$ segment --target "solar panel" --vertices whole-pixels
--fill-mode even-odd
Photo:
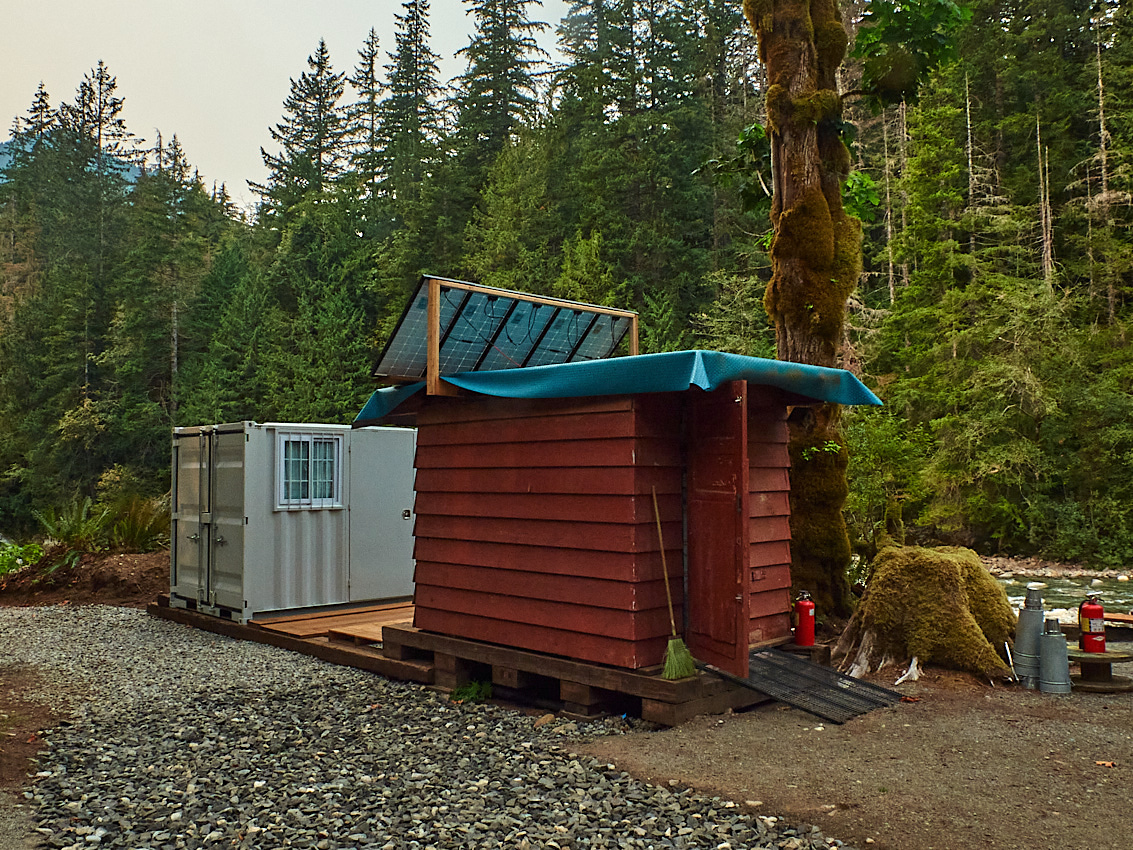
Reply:
[[[372,375],[390,381],[418,381],[428,376],[430,335],[430,291],[438,301],[434,308],[438,375],[443,375],[610,358],[629,330],[635,330],[635,313],[600,306],[549,298],[441,278],[423,277],[374,367]]]

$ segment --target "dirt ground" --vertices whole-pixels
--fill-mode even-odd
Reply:
[[[674,729],[598,740],[588,751],[637,776],[661,784],[677,781],[746,804],[759,813],[816,824],[828,835],[864,847],[906,850],[1089,848],[1112,850],[1133,847],[1133,695],[1046,695],[1013,687],[989,687],[961,674],[931,669],[921,681],[897,688],[920,701],[877,710],[838,727],[796,709],[773,703],[725,717],[702,717]]]
[[[687,785],[734,800],[761,814],[819,825],[829,837],[884,850],[927,850],[1085,848],[1111,850],[1133,846],[1133,694],[1053,696],[1003,685],[994,688],[969,676],[930,668],[921,680],[897,688],[914,699],[837,725],[773,702],[743,713],[698,718],[674,729],[603,738],[587,746],[588,751],[644,779],[661,784]],[[0,605],[96,603],[142,607],[168,588],[168,553],[85,558],[72,573],[56,572],[51,583],[34,584],[18,576],[0,582]],[[34,670],[0,665],[0,787],[14,789],[26,782],[27,760],[37,749],[38,731],[59,721],[49,709],[22,698],[35,686]],[[31,825],[27,810],[12,807],[0,804],[0,848],[23,848]],[[890,686],[896,672],[873,679]]]

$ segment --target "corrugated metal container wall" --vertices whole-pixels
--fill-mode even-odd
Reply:
[[[174,436],[175,497],[171,554],[171,603],[245,621],[256,613],[337,605],[374,599],[408,596],[412,593],[412,530],[407,513],[412,503],[412,460],[416,433],[412,429],[374,428],[351,430],[348,426],[243,422],[224,425],[176,429]],[[382,483],[377,499],[372,485],[361,487],[366,503],[352,506],[352,481],[356,474]],[[363,461],[355,474],[352,459],[357,444]]]

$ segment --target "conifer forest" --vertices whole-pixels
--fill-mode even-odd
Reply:
[[[334,56],[317,40],[264,142],[265,178],[254,209],[238,209],[223,186],[205,185],[173,131],[142,140],[126,126],[121,113],[129,84],[97,58],[74,92],[32,91],[0,161],[0,531],[13,537],[34,532],[37,515],[83,499],[168,491],[171,427],[243,420],[349,423],[375,386],[369,367],[422,273],[637,310],[643,352],[699,348],[777,357],[775,288],[774,169],[768,116],[784,115],[752,24],[772,0],[574,0],[564,20],[542,22],[538,0],[465,0],[477,23],[456,78],[442,81],[431,46],[429,0],[404,0],[392,45],[367,32]],[[945,46],[929,65],[889,63],[881,76],[919,75],[898,97],[878,96],[871,49],[890,36],[901,3],[842,0],[840,12],[850,46],[836,76],[841,110],[835,130],[850,153],[840,191],[848,222],[860,221],[862,256],[832,356],[884,399],[883,408],[842,410],[831,449],[849,455],[846,520],[853,549],[868,559],[882,534],[903,527],[910,540],[1111,566],[1133,565],[1133,8],[1114,0],[935,0],[953,15]],[[556,34],[557,54],[541,51],[537,35]],[[945,31],[928,21],[930,41]]]

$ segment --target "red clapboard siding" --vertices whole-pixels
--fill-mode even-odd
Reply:
[[[601,495],[562,495],[531,493],[428,493],[418,501],[417,513],[454,516],[512,518],[525,519],[582,521],[599,519],[611,523],[637,523],[654,521],[653,504],[650,496]],[[658,494],[658,501],[663,517],[680,518],[681,502],[679,494]]]
[[[788,612],[790,608],[790,595],[788,589],[781,589],[758,593],[752,593],[750,600],[750,617],[754,621],[767,617]]]
[[[753,592],[761,592],[774,589],[785,589],[791,586],[790,564],[783,564],[769,567],[750,568],[750,585]]]
[[[419,629],[457,636],[620,667],[635,669],[659,664],[663,661],[668,635],[648,640],[631,641],[617,640],[602,634],[586,634],[446,611],[416,608],[414,624]]]
[[[782,405],[754,406],[749,400],[749,540],[750,544],[749,639],[756,643],[790,637],[790,529],[788,429],[786,423],[786,408]],[[764,400],[772,398],[769,393],[763,393]]]
[[[660,577],[653,581],[632,582],[514,570],[431,562],[417,560],[414,579],[419,584],[493,593],[556,602],[574,603],[596,607],[632,611],[641,611],[666,607],[664,584]],[[681,581],[680,574],[671,577],[671,581]]]
[[[749,642],[755,644],[779,639],[791,634],[790,618],[788,614],[779,614],[765,617],[751,622],[749,632]]]
[[[772,541],[774,542],[751,544],[751,560],[750,564],[751,568],[791,564],[789,541]]]
[[[789,466],[789,457],[786,442],[774,443],[755,440],[749,440],[749,467],[753,469],[762,468],[772,468],[781,469]]]
[[[789,540],[791,536],[789,520],[788,516],[752,517],[748,520],[749,529],[749,539],[752,544],[760,543]]]
[[[517,569],[545,574],[632,581],[640,574],[646,577],[661,576],[659,554],[614,552],[563,547],[534,546],[453,539],[417,537],[415,544],[415,558],[422,561],[503,569]],[[678,538],[666,539],[670,577],[680,578],[681,555]]]
[[[563,441],[504,443],[485,445],[417,446],[415,466],[424,469],[432,468],[555,467],[658,466],[679,466],[681,460],[680,447],[673,442],[656,438],[622,438],[575,441]]]
[[[541,399],[528,399],[482,396],[470,397],[430,397],[427,404],[418,414],[417,421],[419,426],[455,422],[472,422],[486,420],[499,421],[509,419],[538,419],[546,416],[614,412],[633,413],[637,399],[630,396],[603,396],[583,398]]]
[[[469,444],[489,445],[512,442],[539,442],[568,440],[635,437],[635,422],[622,412],[549,416],[530,418],[432,424],[419,438],[417,445],[433,446]]]
[[[415,534],[420,538],[435,537],[462,540],[476,540],[489,542],[634,553],[658,550],[655,523],[624,524],[593,522],[574,522],[433,515],[419,512],[415,525]],[[662,524],[666,541],[680,540],[681,528],[679,523]]]
[[[749,504],[749,515],[753,517],[780,516],[789,516],[790,512],[789,494],[785,491],[767,492],[757,492],[753,490],[750,495]]]
[[[658,608],[642,611],[619,611],[574,603],[562,603],[503,594],[464,590],[460,588],[440,587],[417,583],[414,606],[479,616],[588,634],[602,634],[622,640],[635,640],[653,638],[671,633],[667,608]]]
[[[682,468],[684,461],[682,410],[687,394],[647,394],[642,396],[572,399],[429,398],[418,416],[416,557],[418,561],[416,625],[422,629],[636,669],[662,662],[669,632],[651,491],[657,489],[677,617],[681,615]],[[790,549],[785,407],[771,390],[749,388],[748,516],[751,640],[765,641],[789,634]]]
[[[787,468],[777,469],[761,467],[749,470],[749,487],[751,492],[775,492],[779,491],[788,492],[790,488],[789,476]]]
[[[678,471],[674,488],[672,470],[663,467],[637,468],[627,466],[603,468],[554,467],[449,469],[418,469],[416,475],[416,490],[423,492],[584,494],[607,494],[620,496],[629,493],[648,495],[655,486],[660,497],[665,492],[679,493],[680,483]]]

